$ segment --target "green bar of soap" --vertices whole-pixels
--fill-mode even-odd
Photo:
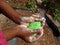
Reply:
[[[42,26],[42,22],[38,21],[40,22],[34,21],[36,22],[31,22],[28,27],[29,29],[34,30],[40,28]]]
[[[34,30],[40,28],[42,26],[42,22],[39,21],[39,22],[34,21],[36,22],[31,22],[28,27],[29,29]],[[37,36],[37,34],[32,34],[33,37]]]
[[[31,35],[34,37],[38,35],[36,34]]]

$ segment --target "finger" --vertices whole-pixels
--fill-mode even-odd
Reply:
[[[36,34],[40,34],[42,32],[39,30],[38,30],[31,32],[31,34],[29,35]]]

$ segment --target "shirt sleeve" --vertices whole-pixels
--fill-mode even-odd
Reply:
[[[3,33],[0,29],[0,45],[8,45],[7,41],[6,40],[3,35]]]

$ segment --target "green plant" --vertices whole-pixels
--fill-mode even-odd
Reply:
[[[60,21],[60,10],[59,9],[55,9],[54,18],[54,20],[58,21],[59,23]]]
[[[7,2],[11,7],[14,3],[12,1],[9,1]]]
[[[54,20],[60,22],[60,11],[56,5],[55,4],[55,0],[42,0],[45,2],[46,6],[47,12],[51,11],[53,12],[51,16],[52,16]],[[50,13],[51,13],[52,12],[50,12]]]
[[[32,12],[34,12],[35,7],[36,3],[35,1],[37,0],[30,0],[30,1],[25,3],[25,8],[26,6],[28,10]]]

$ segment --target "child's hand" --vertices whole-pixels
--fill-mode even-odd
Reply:
[[[20,24],[21,20],[22,15],[23,16],[27,16],[32,15],[30,12],[26,11],[22,11],[22,10],[17,12],[10,6],[4,1],[6,0],[0,0],[0,11],[6,16],[15,22],[15,23]],[[18,13],[19,12],[21,13]]]
[[[27,42],[31,42],[29,38],[32,34],[39,33],[41,32],[36,31],[32,32],[27,28],[26,27],[22,27],[19,25],[17,29],[18,29],[18,33],[17,36],[21,38]]]

